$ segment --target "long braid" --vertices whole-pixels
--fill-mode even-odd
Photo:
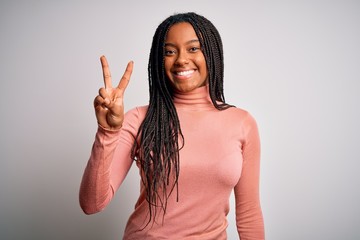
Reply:
[[[180,171],[180,165],[179,152],[185,143],[176,109],[173,102],[172,94],[172,90],[166,75],[164,67],[164,48],[166,35],[170,27],[176,23],[187,22],[192,25],[199,39],[206,62],[209,75],[209,93],[212,103],[217,109],[222,110],[231,107],[231,105],[226,104],[223,92],[223,68],[224,70],[222,42],[219,33],[211,22],[205,18],[194,13],[185,13],[171,16],[163,21],[156,30],[154,35],[148,63],[149,89],[150,100],[147,112],[143,121],[139,128],[137,136],[132,149],[132,158],[139,162],[142,182],[146,191],[145,196],[149,206],[149,218],[143,229],[152,221],[155,222],[158,208],[163,211],[163,217],[165,216],[168,198],[175,188],[178,202],[179,196],[179,189],[178,182]]]

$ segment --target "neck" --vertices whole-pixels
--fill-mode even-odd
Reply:
[[[206,86],[200,87],[193,90],[189,92],[184,93],[180,92],[174,92],[173,99],[174,103],[177,108],[185,108],[191,110],[199,110],[210,109],[214,109],[214,107],[211,101],[209,94],[209,88],[207,84]]]

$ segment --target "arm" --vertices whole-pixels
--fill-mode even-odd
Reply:
[[[131,121],[131,114],[125,122],[124,119],[124,111],[123,100],[124,92],[130,79],[133,67],[133,62],[128,63],[126,70],[117,87],[113,88],[112,86],[110,70],[105,55],[100,58],[102,68],[105,87],[99,89],[99,94],[94,101],[94,105],[97,121],[99,126],[93,146],[90,159],[89,160],[82,179],[79,197],[81,207],[85,213],[90,214],[100,211],[109,203],[113,196],[115,190],[121,184],[127,173],[131,165],[130,153],[132,144],[134,140],[134,129],[129,124]]]
[[[243,164],[242,173],[239,181],[234,189],[236,205],[236,218],[238,233],[241,240],[259,240],[264,239],[264,226],[262,213],[260,204],[259,193],[260,158],[260,143],[258,129],[255,121],[249,114],[244,121],[244,138],[242,142]]]
[[[119,187],[125,178],[131,166],[133,161],[130,156],[133,142],[138,128],[133,123],[138,123],[138,112],[134,110],[129,112],[125,116],[125,120],[121,130],[113,131],[107,130],[99,126],[92,149],[90,158],[84,172],[80,188],[79,198],[81,207],[86,214],[91,214],[96,213],[104,209],[109,203],[113,197],[115,192]]]
[[[114,189],[110,182],[111,165],[115,149],[118,142],[118,135],[120,131],[109,131],[104,129],[99,126],[92,149],[90,158],[85,169],[80,188],[79,199],[82,210],[87,214],[91,214],[96,213],[105,208],[112,198],[114,194]]]

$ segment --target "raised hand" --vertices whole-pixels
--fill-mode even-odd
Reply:
[[[107,129],[113,130],[120,129],[122,125],[124,118],[124,109],[123,100],[124,92],[130,80],[133,68],[133,62],[131,61],[128,63],[125,71],[117,87],[113,89],[109,66],[105,57],[106,56],[101,56],[100,60],[101,62],[105,87],[99,89],[99,95],[95,98],[94,102],[94,106],[97,120],[98,124]]]

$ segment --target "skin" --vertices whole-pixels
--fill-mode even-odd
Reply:
[[[103,74],[104,83],[104,87],[99,89],[99,95],[95,98],[94,102],[94,106],[97,120],[98,124],[104,128],[112,130],[116,130],[121,128],[124,118],[124,108],[123,99],[125,90],[130,80],[133,68],[133,62],[131,61],[129,62],[123,75],[117,87],[112,87],[112,81],[109,66],[105,56],[101,56],[100,60],[101,62]]]
[[[165,55],[164,59],[165,65],[165,72],[174,90],[183,93],[189,92],[199,87],[206,85],[208,78],[208,74],[205,57],[201,49],[199,40],[191,24],[186,22],[182,22],[171,26],[165,40]]]

